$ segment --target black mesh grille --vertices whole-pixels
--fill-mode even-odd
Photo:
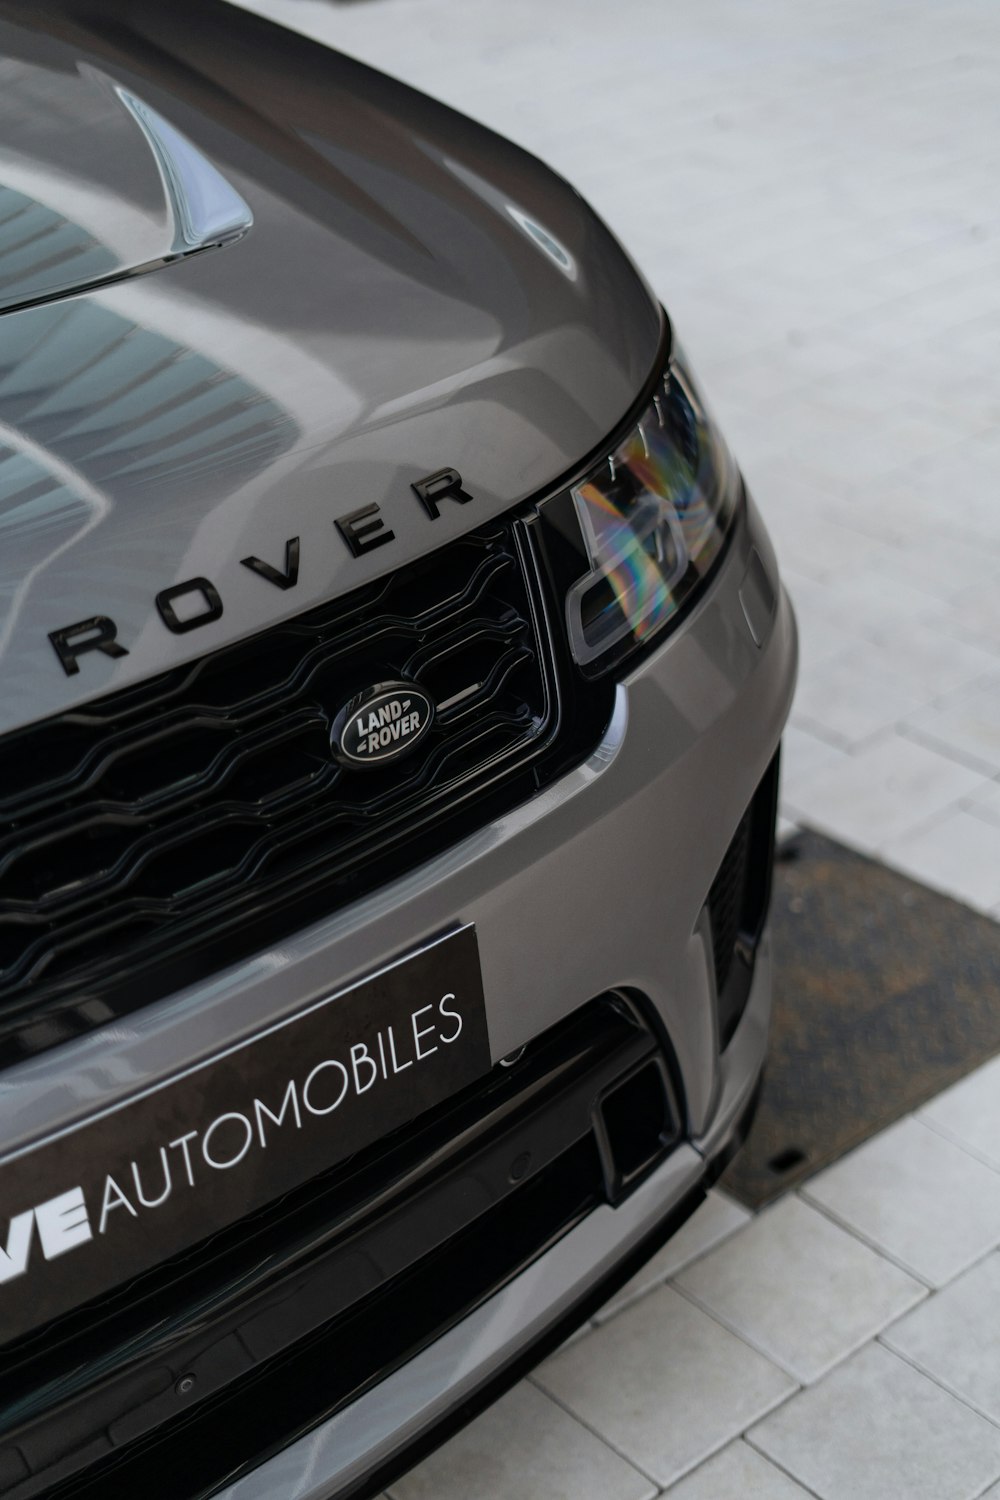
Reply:
[[[425,858],[459,836],[445,817],[474,803],[481,819],[490,812],[489,793],[501,783],[522,798],[543,778],[535,763],[556,742],[561,702],[531,561],[518,522],[505,517],[361,590],[196,662],[5,738],[0,747],[0,1041],[16,1033],[16,1052],[34,1051],[166,991],[267,940],[266,920],[288,898],[314,892],[318,916]],[[330,757],[329,725],[342,705],[362,689],[385,680],[413,680],[439,705],[433,728],[410,757],[383,769],[343,770]],[[574,732],[597,737],[575,713]]]

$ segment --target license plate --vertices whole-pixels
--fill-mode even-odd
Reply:
[[[491,1064],[475,929],[467,925],[162,1085],[0,1163],[0,1338],[14,1338],[222,1229],[423,1113],[488,1071]]]

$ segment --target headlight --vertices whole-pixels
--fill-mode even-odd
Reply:
[[[583,666],[612,665],[631,644],[646,643],[669,623],[718,558],[735,512],[738,481],[735,465],[680,358],[673,356],[651,402],[629,435],[570,491],[591,569],[570,588],[565,601],[569,640],[575,660]]]

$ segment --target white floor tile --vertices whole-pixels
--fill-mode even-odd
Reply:
[[[754,1445],[823,1500],[974,1500],[1000,1473],[1000,1431],[892,1353],[876,1344],[870,1345],[753,1429],[749,1436]]]
[[[865,431],[862,424],[852,424],[845,414],[840,422],[826,424],[821,418],[815,421],[801,443],[791,446],[789,452],[793,457],[818,466],[849,484],[854,483],[859,475],[876,476],[888,474],[916,457],[931,454],[954,443],[956,432],[941,422],[936,422],[927,411],[916,417],[883,421],[871,431]],[[815,410],[818,417],[821,403],[817,401]]]
[[[882,570],[831,578],[824,582],[795,572],[778,545],[782,574],[803,628],[804,648],[802,662],[807,673],[846,647],[868,642],[876,645],[922,627],[932,606],[927,595],[918,588],[894,579]]]
[[[655,1486],[533,1385],[522,1382],[390,1489],[391,1500],[466,1500],[479,1495],[494,1500],[609,1500],[647,1500],[657,1492]]]
[[[857,562],[857,543],[850,530],[828,519],[823,510],[811,512],[800,508],[797,513],[787,511],[773,517],[771,530],[780,556],[787,558],[788,566],[808,578],[825,582],[842,575]],[[879,543],[870,542],[871,549],[878,553]]]
[[[786,727],[782,739],[781,768],[781,794],[791,802],[795,802],[797,790],[822,770],[839,763],[845,758],[845,752],[796,724],[794,720]]]
[[[669,1490],[670,1500],[809,1500],[809,1493],[742,1440],[732,1444]]]
[[[751,1221],[750,1212],[719,1190],[713,1189],[685,1225],[650,1260],[596,1315],[597,1324],[605,1321],[641,1295],[667,1280],[684,1266],[732,1235]]]
[[[1000,1056],[988,1062],[964,1079],[938,1095],[918,1112],[918,1118],[979,1157],[1000,1171]]]
[[[906,729],[922,743],[955,756],[989,776],[1000,774],[1000,677],[978,685],[907,718]]]
[[[653,1291],[603,1325],[580,1344],[554,1356],[538,1370],[536,1380],[587,1425],[665,1486],[741,1433],[757,1417],[770,1410],[796,1388],[790,1377],[668,1286]]]
[[[931,599],[944,603],[950,603],[963,594],[976,582],[987,580],[996,566],[996,559],[982,549],[977,549],[968,541],[935,540],[934,548],[928,548],[920,537],[894,550],[886,565],[894,578],[919,588]]]
[[[866,642],[822,663],[799,680],[794,707],[796,717],[806,725],[818,727],[846,747],[855,745],[914,713],[927,701],[928,695],[898,675],[886,653]]]
[[[887,1330],[881,1338],[885,1344],[991,1420],[1000,1424],[1000,1254],[993,1253]]]
[[[943,618],[950,622],[953,628],[966,633],[969,639],[993,647],[1000,638],[1000,605],[994,578],[987,582],[975,584],[955,596],[946,608]],[[995,492],[987,497],[991,508],[995,509]]]
[[[975,772],[923,746],[894,735],[821,771],[801,784],[797,801],[788,800],[788,814],[866,852],[875,852],[975,790],[984,779]]]
[[[945,635],[922,624],[910,624],[905,629],[892,631],[873,644],[867,657],[855,656],[860,673],[872,669],[893,678],[900,687],[906,687],[925,703],[958,692],[997,675],[1000,665],[1000,638],[995,652]]]
[[[984,783],[962,805],[974,815],[994,824],[1000,825],[1000,780],[995,779]]]
[[[877,1135],[808,1182],[802,1190],[804,1196],[922,1280],[941,1287],[1000,1242],[1000,1175],[914,1118],[905,1119]]]
[[[847,645],[863,643],[867,638],[861,627],[863,622],[845,621],[837,591],[831,585],[819,583],[796,573],[782,554],[781,567],[782,582],[791,599],[798,626],[801,676],[809,676],[823,663],[841,654]]]
[[[741,1234],[686,1269],[676,1279],[676,1284],[734,1331],[806,1384],[814,1381],[927,1294],[922,1285],[799,1198],[788,1197],[763,1212]]]
[[[878,644],[924,626],[928,620],[930,607],[927,594],[919,588],[893,577],[890,571],[892,552],[885,569],[874,568],[856,574],[851,570],[831,581],[824,603],[835,602],[835,622],[841,632],[848,631]]]
[[[1000,828],[961,808],[945,814],[920,830],[888,843],[881,852],[888,863],[920,882],[984,912],[989,912],[1000,900]]]

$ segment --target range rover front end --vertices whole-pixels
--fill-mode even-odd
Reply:
[[[770,999],[768,916],[780,742],[795,678],[796,630],[764,526],[664,313],[609,231],[566,184],[514,145],[364,66],[212,0],[156,7],[62,1],[38,10],[0,3],[0,684],[0,1492],[14,1500],[63,1495],[305,1500],[371,1494],[587,1318],[692,1211],[743,1138],[764,1061]]]

